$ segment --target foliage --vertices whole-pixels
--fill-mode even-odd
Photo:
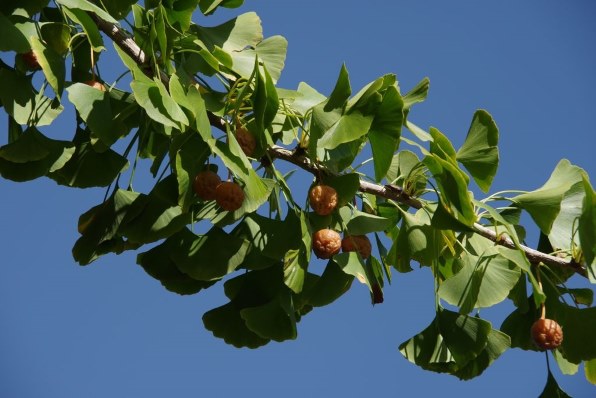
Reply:
[[[295,90],[276,87],[284,66],[287,44],[283,36],[263,37],[259,16],[249,12],[217,26],[201,26],[192,20],[198,10],[205,18],[221,7],[238,8],[243,0],[170,0],[134,1],[46,0],[6,1],[0,5],[0,103],[8,116],[7,143],[0,147],[0,176],[20,182],[47,176],[60,185],[79,188],[108,187],[103,201],[80,216],[78,228],[81,235],[72,248],[75,261],[84,266],[106,254],[141,249],[136,262],[167,289],[178,294],[195,294],[221,282],[229,302],[204,314],[204,327],[234,346],[256,348],[269,342],[296,339],[298,321],[314,308],[330,304],[350,289],[354,278],[368,287],[373,305],[383,301],[383,288],[395,272],[411,272],[413,261],[430,268],[434,276],[437,315],[427,328],[399,346],[406,359],[425,369],[467,379],[478,376],[509,347],[536,350],[528,331],[542,308],[563,326],[565,339],[553,356],[565,372],[573,372],[584,361],[587,378],[594,383],[596,317],[590,288],[570,289],[565,282],[573,276],[596,282],[595,193],[584,170],[563,159],[542,187],[510,197],[511,191],[496,193],[479,200],[472,196],[472,180],[482,192],[488,192],[499,165],[499,128],[487,110],[475,111],[464,145],[457,149],[438,128],[420,129],[409,117],[410,109],[426,99],[430,82],[427,78],[404,95],[394,74],[383,75],[353,94],[347,67],[342,65],[334,88],[328,97],[303,82]],[[377,254],[365,259],[356,251],[336,254],[321,272],[310,269],[312,234],[325,227],[350,235],[375,235]],[[313,174],[313,181],[336,189],[338,205],[331,215],[320,215],[297,203],[299,187],[290,185],[282,160]],[[193,191],[194,177],[202,170],[218,171],[240,186],[245,196],[240,209],[225,211],[212,200],[202,200]],[[124,74],[116,80],[96,87],[108,38],[114,41]],[[51,125],[70,102],[76,111],[76,127],[71,139],[50,137]],[[510,299],[516,308],[499,330],[475,312]],[[521,212],[527,212],[541,232],[540,253],[524,246],[525,229],[520,223]],[[131,185],[141,159],[146,159],[155,185],[147,192],[136,192]],[[236,139],[240,128],[255,138],[254,152],[246,152],[245,137]],[[561,391],[549,371],[545,394]],[[124,18],[132,18],[130,35],[123,34]],[[129,185],[121,187],[121,176],[130,172]],[[373,167],[362,167],[370,155]]]

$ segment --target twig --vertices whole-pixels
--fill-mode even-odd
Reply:
[[[91,14],[98,27],[128,55],[135,61],[149,77],[155,74],[144,52],[129,34],[114,24],[103,20],[95,15]],[[417,209],[422,208],[422,204],[418,199],[408,196],[402,188],[392,184],[386,185],[374,184],[360,179],[359,191],[397,201]],[[270,157],[287,161],[315,175],[322,173],[331,173],[321,165],[313,162],[305,156],[278,146],[272,146],[267,150]],[[561,258],[549,255],[525,246],[521,245],[522,250],[531,263],[542,263],[546,265],[570,269],[587,278],[586,270],[579,264],[573,261],[569,262]],[[479,224],[475,223],[473,227],[474,232],[502,246],[513,249],[517,249],[515,243],[507,237],[499,236],[493,231]],[[225,132],[225,121],[208,111],[209,122],[212,126]],[[167,88],[169,81],[169,76],[160,70],[158,75]],[[200,84],[197,80],[193,80],[196,84]]]

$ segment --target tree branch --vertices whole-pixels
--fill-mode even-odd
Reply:
[[[91,14],[98,27],[105,34],[140,66],[143,71],[149,76],[154,76],[155,72],[149,63],[145,53],[128,33],[116,25],[103,20],[95,15]],[[387,185],[380,185],[360,180],[360,191],[396,201],[417,209],[421,208],[422,204],[418,199],[411,197],[400,187],[391,184]],[[268,149],[269,156],[289,162],[314,175],[322,172],[327,174],[331,173],[325,167],[317,163],[312,162],[308,157],[278,146],[273,146]],[[530,262],[535,263],[542,263],[546,265],[570,269],[587,278],[586,270],[579,264],[572,261],[570,262],[558,257],[552,256],[522,245],[521,248]],[[498,244],[511,249],[517,249],[515,244],[509,237],[499,236],[493,231],[475,222],[473,226],[474,232]],[[209,122],[215,128],[225,131],[225,121],[208,111]],[[170,79],[162,70],[158,71],[161,80],[167,87]],[[196,85],[200,83],[195,80]]]

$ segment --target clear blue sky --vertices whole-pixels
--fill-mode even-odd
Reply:
[[[1,215],[0,232],[0,397],[36,398],[105,397],[329,397],[432,396],[537,397],[546,382],[544,355],[510,349],[479,378],[463,383],[451,376],[428,373],[405,361],[396,346],[427,326],[433,317],[433,283],[428,268],[403,275],[394,273],[394,283],[385,292],[385,303],[372,308],[365,288],[355,282],[351,291],[334,304],[314,311],[300,321],[297,341],[273,343],[257,350],[235,349],[202,328],[202,313],[225,302],[220,285],[194,296],[178,296],[167,291],[135,264],[135,253],[107,256],[85,268],[75,264],[69,252],[78,235],[76,227],[79,214],[103,200],[104,189],[70,190],[45,179],[23,184],[0,180]],[[427,75],[431,81],[430,98],[410,115],[420,127],[438,126],[458,147],[463,141],[474,110],[484,107],[493,115],[500,129],[501,166],[493,185],[493,192],[506,188],[531,189],[541,186],[561,157],[586,169],[595,183],[596,164],[594,160],[596,96],[596,3],[590,0],[562,1],[344,1],[340,0],[266,1],[248,0],[242,9],[216,13],[214,18],[195,17],[196,23],[210,25],[251,9],[261,15],[266,36],[281,34],[289,40],[289,53],[279,86],[293,88],[302,80],[328,95],[344,61],[355,91],[384,73],[396,73],[404,92]],[[563,376],[556,372],[558,382],[569,394],[578,397],[596,396],[596,388],[585,381],[583,375]],[[497,326],[511,309],[508,305],[484,312]],[[75,121],[64,118],[50,132],[69,137]],[[0,145],[6,142],[6,133],[0,133]],[[0,126],[6,126],[5,117],[0,115]]]

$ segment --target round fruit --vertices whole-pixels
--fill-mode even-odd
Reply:
[[[371,254],[372,249],[370,240],[364,235],[354,235],[350,236],[348,235],[344,237],[341,243],[342,250],[345,252],[350,252],[357,251],[363,259],[367,259]]]
[[[237,126],[236,132],[235,136],[241,148],[245,155],[250,157],[254,154],[256,146],[256,142],[255,138],[252,133],[251,133],[245,128],[241,126]]]
[[[221,179],[217,174],[212,171],[207,170],[199,172],[195,177],[193,184],[193,190],[197,196],[205,200],[212,200],[216,198],[216,190],[217,186],[221,183]]]
[[[314,252],[318,258],[327,259],[331,258],[340,251],[341,245],[341,240],[340,236],[336,231],[329,229],[323,229],[314,233],[312,237],[312,247]]]
[[[244,193],[242,189],[236,182],[227,181],[219,184],[215,191],[215,199],[218,205],[225,210],[230,211],[235,211],[241,207],[245,197]]]
[[[561,326],[555,321],[551,319],[539,319],[531,326],[531,335],[534,342],[540,349],[547,350],[554,349],[560,346],[563,340],[563,332]]]
[[[25,64],[29,70],[37,70],[41,68],[41,67],[35,54],[31,49],[29,52],[22,54],[22,58]]]
[[[90,81],[86,81],[83,83],[91,87],[105,92],[106,90],[106,89],[105,85],[98,81],[94,80],[88,80]]]
[[[326,185],[316,185],[310,190],[309,194],[309,198],[310,204],[314,211],[319,215],[328,215],[332,213],[335,209],[337,205],[338,201],[338,197],[337,192],[333,187]]]

